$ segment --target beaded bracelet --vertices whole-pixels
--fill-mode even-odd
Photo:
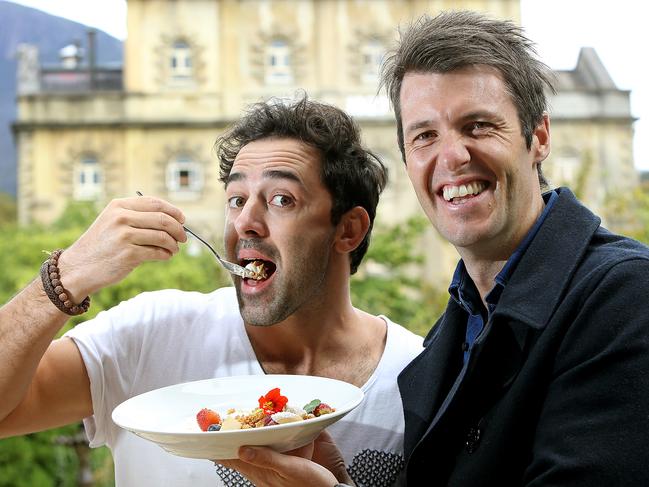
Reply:
[[[51,301],[58,309],[67,314],[72,316],[84,313],[89,309],[90,303],[90,297],[87,296],[80,304],[73,304],[69,298],[69,294],[63,287],[60,278],[60,273],[58,267],[58,259],[64,250],[60,249],[52,252],[49,258],[43,262],[40,271],[41,278],[44,290]]]

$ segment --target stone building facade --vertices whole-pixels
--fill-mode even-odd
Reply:
[[[18,202],[20,223],[54,221],[70,199],[106,201],[140,192],[160,196],[183,208],[192,227],[200,228],[218,243],[224,221],[224,199],[212,146],[217,135],[239,116],[246,105],[272,96],[293,97],[303,88],[310,97],[335,104],[351,113],[361,125],[366,143],[389,165],[391,182],[380,204],[378,224],[394,224],[421,212],[402,165],[396,142],[394,119],[384,93],[377,94],[378,69],[385,50],[397,36],[397,27],[426,12],[432,15],[444,9],[472,9],[520,22],[520,3],[513,0],[128,0],[128,37],[124,44],[124,68],[96,66],[90,61],[47,70],[39,69],[33,49],[23,45],[20,55],[18,117],[14,126],[18,150]],[[573,71],[557,72],[559,93],[552,100],[553,153],[544,166],[553,183],[577,185],[583,198],[596,210],[610,193],[638,184],[632,156],[632,121],[628,92],[617,89],[593,49],[583,49]],[[431,230],[421,243],[429,260],[426,266],[433,281],[446,282],[458,255]],[[87,50],[92,55],[92,37]]]

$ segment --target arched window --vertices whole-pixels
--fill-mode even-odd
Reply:
[[[203,185],[203,172],[201,164],[195,161],[190,157],[186,155],[181,155],[172,159],[167,165],[166,178],[166,185],[169,192],[176,193],[195,194],[201,192]]]
[[[378,80],[381,64],[385,51],[384,44],[377,39],[370,39],[365,41],[361,49],[361,81],[362,83],[375,85]]]
[[[74,173],[74,198],[78,200],[93,200],[98,198],[103,192],[103,180],[100,165],[97,159],[94,155],[86,154],[81,157],[76,165]]]
[[[192,54],[190,46],[185,41],[179,40],[172,45],[170,60],[170,72],[173,77],[178,78],[187,78],[193,76],[193,71]]]
[[[279,38],[275,38],[267,45],[265,60],[265,81],[269,84],[288,84],[292,82],[293,78],[290,47],[287,41]]]

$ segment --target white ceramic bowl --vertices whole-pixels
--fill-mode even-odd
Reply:
[[[115,408],[112,414],[113,421],[121,427],[157,444],[170,453],[184,457],[217,460],[236,458],[239,447],[245,445],[267,446],[279,451],[286,451],[306,445],[314,439],[323,429],[337,421],[361,403],[364,396],[362,390],[348,383],[332,379],[312,376],[292,375],[251,375],[210,379],[179,384],[158,389],[130,398]],[[258,407],[258,398],[277,386],[287,398],[289,405],[301,407],[314,399],[319,399],[336,409],[333,413],[302,421],[259,428],[229,431],[202,432],[196,422],[196,415],[199,410],[206,407],[216,411],[223,416],[230,408],[249,410]]]

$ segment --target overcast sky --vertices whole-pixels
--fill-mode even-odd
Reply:
[[[576,63],[580,47],[594,47],[619,89],[632,90],[631,100],[633,116],[640,118],[635,124],[634,157],[638,168],[649,170],[649,120],[649,90],[649,63],[646,52],[641,52],[641,47],[647,45],[646,38],[640,39],[647,28],[643,0],[584,0],[521,0],[522,12],[522,23],[529,37],[536,42],[541,59],[553,69],[573,69]],[[124,39],[126,35],[126,0],[89,1],[85,0],[11,0],[17,3],[27,5],[98,28],[120,39]]]

